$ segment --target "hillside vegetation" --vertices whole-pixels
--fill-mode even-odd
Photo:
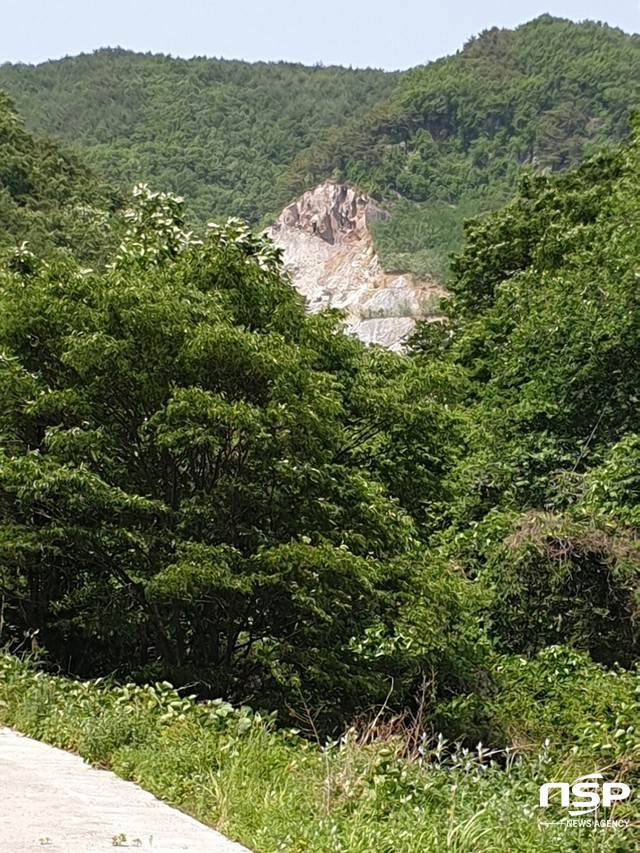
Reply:
[[[391,96],[364,116],[335,131],[292,165],[289,176],[292,193],[332,172],[381,198],[400,199],[389,222],[377,224],[377,243],[387,267],[410,267],[422,275],[433,272],[442,276],[447,269],[446,254],[461,247],[463,220],[495,208],[511,197],[522,173],[556,171],[575,164],[604,144],[620,140],[627,134],[630,110],[640,106],[640,38],[596,23],[575,24],[545,15],[513,31],[494,28],[471,40],[460,53],[404,73]]]
[[[630,109],[640,106],[640,38],[596,23],[577,24],[544,16],[513,31],[492,29],[471,40],[460,53],[401,74],[285,64],[256,64],[199,58],[187,60],[109,50],[34,66],[0,66],[0,85],[16,100],[32,131],[56,135],[77,148],[95,169],[117,184],[129,185],[141,180],[185,196],[195,222],[235,215],[256,224],[275,214],[298,193],[330,176],[345,181],[386,201],[394,211],[391,220],[377,224],[375,239],[385,267],[446,278],[449,253],[462,247],[464,220],[499,206],[512,196],[522,173],[560,170],[575,164],[602,145],[618,142],[626,135]]]
[[[403,734],[403,721],[348,733],[323,745],[301,738],[297,731],[277,729],[270,718],[222,701],[198,702],[163,683],[142,686],[73,681],[48,675],[13,658],[0,656],[0,721],[41,740],[79,753],[87,761],[112,770],[259,853],[417,853],[470,853],[634,853],[634,804],[621,803],[612,815],[632,825],[625,829],[578,829],[550,823],[563,815],[558,807],[543,815],[537,811],[539,787],[550,779],[573,778],[590,766],[586,744],[596,736],[610,735],[617,723],[611,704],[631,702],[631,713],[640,713],[640,700],[633,698],[634,679],[629,673],[612,680],[608,672],[595,668],[579,655],[562,653],[541,660],[538,674],[516,663],[509,667],[508,676],[518,682],[518,703],[528,703],[530,714],[563,739],[563,750],[552,746],[494,751],[479,744],[471,750],[408,728]],[[552,667],[559,673],[554,687],[548,686],[544,696],[536,695],[544,669]],[[137,839],[125,836],[120,846],[135,847]],[[580,699],[568,710],[567,690]],[[564,720],[558,732],[559,710]]]
[[[138,54],[119,49],[103,49],[94,53],[33,66],[4,64],[0,69],[0,86],[14,97],[30,128],[38,133],[53,134],[81,150],[86,161],[105,177],[124,186],[145,180],[158,189],[177,193],[188,198],[190,212],[200,224],[213,217],[240,216],[254,223],[286,202],[280,182],[287,165],[330,128],[342,125],[391,92],[397,76],[379,71],[316,67],[282,63],[255,63],[199,58],[184,60],[160,55]]]
[[[32,250],[41,254],[56,248],[72,251],[80,260],[93,261],[103,257],[109,240],[108,233],[115,212],[122,206],[123,198],[118,191],[93,174],[83,162],[63,148],[57,140],[34,136],[28,132],[10,100],[0,93],[0,247],[10,247],[27,240]],[[117,237],[112,235],[112,247],[117,244]]]
[[[225,827],[259,851],[412,852],[421,850],[633,852],[635,828],[550,826],[567,814],[556,801],[546,812],[538,807],[539,784],[598,772],[636,788],[640,780],[640,475],[639,373],[640,353],[640,125],[634,121],[628,138],[557,174],[526,174],[512,201],[467,226],[465,247],[452,261],[445,322],[419,325],[407,353],[395,354],[344,336],[340,317],[330,312],[310,316],[283,274],[278,251],[239,219],[190,231],[182,200],[139,184],[122,214],[104,215],[104,194],[89,195],[94,179],[74,158],[25,132],[13,110],[4,105],[4,140],[12,163],[23,164],[24,192],[11,169],[2,178],[8,223],[0,265],[0,644],[0,720],[108,764],[202,818]],[[82,193],[88,219],[104,223],[91,266],[75,229],[76,193]],[[23,245],[33,218],[60,228],[61,238]],[[604,811],[605,816],[637,821],[636,801]]]
[[[432,795],[453,808],[447,778],[470,786],[465,808],[452,818],[454,837],[473,838],[474,849],[565,850],[555,830],[540,830],[529,810],[543,774],[579,774],[607,768],[615,777],[636,784],[640,765],[637,619],[640,549],[637,541],[640,423],[637,420],[640,137],[557,178],[527,180],[514,202],[470,228],[466,250],[454,262],[447,324],[418,329],[410,356],[370,349],[339,334],[339,318],[309,315],[282,275],[272,246],[235,220],[197,237],[186,231],[180,202],[140,187],[125,215],[129,224],[104,270],[82,267],[69,252],[48,254],[45,261],[23,247],[7,256],[0,283],[0,594],[3,644],[39,652],[45,665],[86,677],[167,681],[196,690],[200,699],[220,696],[275,714],[279,724],[321,741],[353,725],[355,744],[345,742],[333,758],[311,753],[297,735],[257,734],[261,780],[275,761],[282,797],[299,799],[295,785],[313,786],[303,823],[280,816],[279,831],[291,850],[305,849],[305,838],[320,838],[314,849],[382,849],[390,808],[394,814],[395,850],[412,850],[406,823],[417,807],[425,837],[442,818],[429,809]],[[202,812],[201,750],[207,735],[187,706],[169,703],[169,717],[147,717],[156,701],[143,699],[138,722],[120,710],[125,700],[88,688],[46,686],[9,663],[0,718],[69,746],[79,746],[211,820],[221,805]],[[172,744],[180,744],[194,787],[186,789],[153,761]],[[577,832],[575,849],[632,850],[630,834]],[[501,822],[503,789],[516,785],[518,817],[501,847],[491,840]],[[238,791],[239,834],[277,850],[267,834],[243,834],[258,819]],[[336,798],[323,799],[327,823],[316,820],[328,773],[336,773]],[[306,767],[311,776],[283,776],[283,763]],[[165,733],[164,722],[182,707],[178,730]],[[363,808],[358,835],[344,815]],[[220,757],[220,784],[231,766]],[[507,773],[516,746],[518,770]]]

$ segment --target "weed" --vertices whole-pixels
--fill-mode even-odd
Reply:
[[[180,695],[166,682],[145,686],[112,686],[103,681],[83,682],[48,676],[11,657],[0,657],[0,721],[50,743],[71,748],[135,781],[159,797],[261,853],[414,853],[419,850],[431,853],[563,853],[573,851],[620,853],[634,850],[631,835],[623,830],[594,832],[538,825],[539,785],[554,778],[573,778],[584,771],[584,758],[556,750],[548,740],[537,749],[489,749],[479,743],[473,748],[425,730],[419,715],[378,716],[352,727],[340,738],[327,743],[307,741],[295,730],[275,730],[272,719],[218,701],[201,703]],[[128,843],[123,833],[113,838],[114,847]]]

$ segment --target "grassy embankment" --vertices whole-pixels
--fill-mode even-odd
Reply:
[[[393,727],[374,733],[372,726],[361,736],[352,731],[338,742],[321,747],[302,738],[297,732],[276,730],[270,720],[219,701],[202,704],[177,694],[167,683],[144,687],[111,685],[103,681],[78,682],[37,671],[32,665],[7,656],[0,659],[0,721],[36,738],[79,753],[88,761],[106,767],[258,851],[346,851],[364,853],[410,853],[417,851],[545,851],[634,851],[634,829],[590,831],[539,825],[538,790],[540,783],[558,778],[570,780],[585,770],[584,752],[579,744],[566,751],[547,743],[537,751],[530,748],[486,755],[482,750],[447,749],[442,741],[412,740],[412,731],[392,735]],[[600,687],[585,685],[586,714],[603,711],[588,704]],[[633,820],[633,806],[622,806],[614,816]],[[558,695],[548,697],[549,715],[557,712]],[[528,713],[544,719],[532,702]],[[408,747],[415,759],[406,759]]]

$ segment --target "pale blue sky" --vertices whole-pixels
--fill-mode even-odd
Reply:
[[[2,0],[0,19],[0,62],[17,61],[32,63],[93,50],[103,46],[119,46],[140,51],[160,52],[182,57],[201,55],[254,60],[281,60],[365,67],[406,68],[456,51],[471,36],[494,25],[512,27],[545,13],[574,20],[601,20],[630,32],[640,31],[640,0],[448,0],[306,0],[109,0]]]

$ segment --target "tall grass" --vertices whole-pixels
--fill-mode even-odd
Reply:
[[[337,741],[322,745],[305,740],[294,730],[276,730],[271,719],[219,702],[199,703],[181,696],[165,683],[143,687],[110,685],[102,681],[80,682],[47,675],[12,657],[0,657],[0,722],[52,744],[78,751],[87,761],[110,768],[259,853],[286,851],[293,853],[417,853],[423,851],[550,853],[570,851],[634,851],[633,830],[583,830],[539,825],[538,785],[553,778],[574,778],[580,767],[544,748],[537,754],[466,749],[423,738],[409,760],[407,734],[392,727],[349,732]]]

